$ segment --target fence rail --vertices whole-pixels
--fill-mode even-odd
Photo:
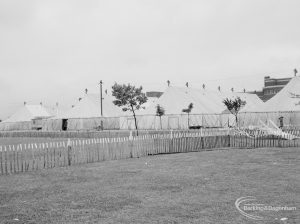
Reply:
[[[74,139],[66,141],[41,143],[20,144],[18,145],[0,146],[0,174],[11,174],[43,169],[47,169],[55,167],[64,167],[79,164],[91,163],[109,160],[116,160],[130,158],[137,158],[152,155],[190,152],[212,150],[217,149],[238,148],[277,147],[300,147],[300,139],[290,140],[286,140],[276,137],[264,137],[252,138],[245,136],[233,136],[229,135],[211,136],[201,136],[201,133],[182,132],[180,133],[143,135],[136,137],[100,138],[82,139]]]
[[[118,130],[116,131],[0,131],[0,138],[16,137],[37,138],[110,138],[129,137],[130,135],[135,136],[138,134],[135,130]],[[199,129],[183,131],[181,130],[139,130],[138,132],[140,136],[149,135],[165,134],[186,132],[191,133],[198,133],[202,136],[225,135],[229,134],[230,130],[229,128],[208,128],[206,129]]]

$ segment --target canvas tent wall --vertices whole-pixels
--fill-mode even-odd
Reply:
[[[157,103],[164,108],[166,113],[162,118],[162,129],[188,129],[188,118],[187,114],[182,112],[182,109],[187,108],[191,102],[194,106],[190,115],[190,126],[215,127],[221,127],[228,126],[228,121],[232,119],[232,115],[222,113],[226,108],[222,101],[226,98],[233,98],[238,96],[247,102],[252,107],[263,103],[256,95],[252,94],[227,92],[215,91],[199,89],[175,87],[168,87],[162,96],[158,99],[156,103],[145,110],[137,112],[138,127],[141,129],[160,129],[161,127],[159,117],[155,116]],[[121,129],[133,129],[134,127],[133,123],[134,121],[132,116],[126,117],[124,116],[120,118],[120,125]]]
[[[188,129],[188,118],[187,114],[180,114],[168,115],[168,114],[161,117],[161,124],[159,117],[154,115],[137,115],[137,121],[139,129],[148,129],[152,130],[165,129]],[[189,117],[189,122],[190,126],[214,127],[222,127],[223,125],[220,114],[191,114]],[[120,117],[120,125],[121,129],[135,129],[134,119],[131,115],[127,117]]]
[[[266,124],[267,124],[271,121],[279,127],[280,123],[279,118],[283,116],[283,122],[285,127],[300,127],[300,112],[298,111],[291,111],[283,112],[280,111],[276,112],[242,112],[238,115],[240,123],[240,126],[245,127],[260,127],[262,122]]]
[[[0,130],[4,131],[21,130],[30,130],[37,126],[41,126],[42,119],[46,119],[51,117],[51,113],[50,115],[45,108],[41,105],[25,105],[17,111],[11,116],[7,119],[0,123]]]

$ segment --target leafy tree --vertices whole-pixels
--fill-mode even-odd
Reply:
[[[189,115],[191,112],[193,108],[193,103],[190,103],[188,106],[188,108],[182,110],[182,112],[189,114],[188,115],[188,129],[189,127]]]
[[[159,116],[160,118],[160,124],[162,130],[162,123],[161,118],[164,114],[165,116],[165,109],[158,104],[156,107],[156,116]]]
[[[145,94],[145,93],[142,92],[142,85],[138,88],[132,85],[128,84],[119,84],[115,83],[112,87],[112,95],[117,99],[112,102],[116,105],[123,108],[121,109],[124,111],[131,111],[133,114],[134,119],[135,123],[135,127],[137,131],[137,136],[138,134],[138,128],[137,123],[136,116],[135,112],[140,109],[141,109],[141,105],[147,102],[147,98]]]
[[[244,101],[239,97],[235,98],[234,100],[227,98],[223,101],[224,105],[226,106],[229,112],[235,116],[236,125],[238,125],[238,114],[241,108],[246,105],[246,101]]]

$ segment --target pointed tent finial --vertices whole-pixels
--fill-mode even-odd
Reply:
[[[85,92],[86,95],[88,93],[88,89],[86,87]]]
[[[167,80],[168,88],[170,86],[170,82],[171,81]]]
[[[296,68],[294,70],[294,76],[296,76],[298,72]]]

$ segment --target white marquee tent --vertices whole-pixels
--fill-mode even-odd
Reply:
[[[96,129],[103,125],[103,129],[119,129],[119,117],[123,112],[119,107],[113,104],[114,97],[108,94],[103,94],[102,105],[102,117],[101,115],[100,94],[84,94],[86,95],[74,105],[74,107],[63,113],[47,121],[44,126],[44,130],[50,130],[61,129],[63,120],[67,120],[67,130],[79,130]]]
[[[41,105],[28,105],[26,104],[18,110],[12,115],[7,119],[0,123],[0,130],[4,131],[15,130],[29,130],[33,128],[34,126],[38,126],[42,120],[42,119],[46,119],[51,117],[52,115],[48,113],[45,107]]]
[[[188,122],[187,123],[188,118],[187,114],[182,112],[183,109],[188,107],[189,103],[193,103],[193,107],[189,121],[190,126],[219,127],[226,126],[232,119],[230,114],[221,114],[227,109],[223,103],[223,100],[227,98],[232,98],[239,97],[247,102],[247,107],[250,108],[260,107],[263,103],[256,94],[214,91],[202,89],[196,89],[184,87],[168,87],[162,96],[158,99],[156,103],[149,107],[145,110],[138,112],[138,126],[142,129],[157,129],[161,128],[166,129],[186,129]],[[132,117],[124,117],[120,119],[120,125],[121,129],[134,129],[134,121]],[[162,123],[161,125],[159,117],[155,116],[157,103],[158,104],[163,107],[166,115],[162,117]]]
[[[264,107],[257,111],[268,112],[275,112],[279,111],[283,112],[292,111],[300,111],[300,77],[296,77],[292,78],[288,84],[279,92],[272,98],[265,103]]]
[[[244,126],[248,126],[252,125],[255,126],[259,126],[262,122],[267,124],[270,120],[279,126],[279,118],[283,116],[284,122],[284,126],[300,126],[300,76],[295,76],[297,77],[293,77],[287,85],[273,97],[262,105],[263,106],[255,107],[250,109],[244,110],[240,113],[240,120],[244,121]]]

